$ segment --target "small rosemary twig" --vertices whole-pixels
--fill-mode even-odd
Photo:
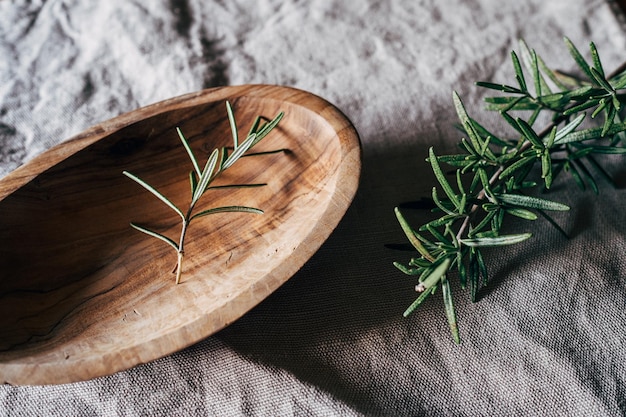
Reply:
[[[284,115],[281,111],[274,119],[260,126],[260,116],[255,120],[246,139],[240,143],[235,118],[230,104],[227,100],[226,105],[227,113],[233,139],[233,146],[213,150],[202,170],[198,161],[182,131],[177,128],[178,135],[191,161],[193,168],[189,175],[191,191],[191,199],[188,209],[184,212],[156,189],[128,171],[122,173],[150,192],[178,214],[181,219],[181,232],[177,243],[167,236],[131,222],[132,227],[148,235],[156,238],[172,246],[177,251],[177,262],[174,270],[176,274],[176,284],[180,283],[184,261],[186,235],[192,220],[212,214],[228,212],[241,212],[263,214],[262,210],[255,208],[243,206],[226,206],[211,208],[197,213],[193,212],[197,203],[207,190],[227,187],[231,188],[261,186],[265,184],[240,184],[211,187],[213,181],[242,157],[249,156],[248,151],[261,141],[269,132],[275,128]],[[231,148],[233,153],[228,154]]]

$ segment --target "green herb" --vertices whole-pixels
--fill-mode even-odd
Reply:
[[[449,273],[455,269],[463,289],[468,287],[473,302],[479,290],[488,280],[487,269],[482,250],[486,248],[521,243],[531,237],[530,233],[508,234],[503,231],[504,220],[512,216],[519,219],[534,220],[541,215],[560,231],[564,232],[546,211],[567,211],[569,206],[536,195],[538,187],[547,192],[558,177],[569,174],[570,178],[583,189],[589,187],[597,193],[599,189],[595,176],[610,177],[596,159],[597,155],[626,153],[623,141],[626,126],[621,115],[626,99],[626,68],[620,68],[612,74],[606,76],[594,43],[590,44],[591,62],[587,61],[570,40],[565,39],[566,46],[581,72],[579,78],[549,69],[542,58],[520,41],[521,60],[514,51],[511,56],[516,81],[514,85],[478,82],[478,86],[501,92],[498,96],[486,98],[487,109],[499,112],[511,132],[510,136],[502,137],[491,132],[469,115],[460,97],[454,92],[453,101],[464,137],[459,144],[460,152],[452,155],[436,155],[432,147],[427,158],[438,183],[432,190],[432,197],[438,217],[414,230],[397,207],[395,213],[402,229],[419,256],[411,259],[407,265],[396,262],[395,266],[405,274],[417,277],[416,291],[421,294],[405,312],[405,316],[412,312],[441,286],[446,316],[455,342],[460,343],[456,312],[448,279]],[[600,119],[600,127],[583,127],[584,118]],[[442,164],[452,166],[456,172],[451,179]],[[537,130],[537,120],[546,120],[547,126]],[[531,179],[536,171],[540,177],[539,184]]]
[[[181,219],[182,225],[178,242],[164,235],[131,222],[132,227],[148,235],[158,239],[170,245],[177,252],[176,277],[176,284],[180,283],[184,256],[185,237],[190,224],[193,220],[216,213],[233,212],[241,212],[261,214],[262,210],[255,208],[243,206],[221,206],[194,213],[195,206],[207,190],[214,188],[236,188],[262,186],[266,184],[236,184],[224,186],[211,186],[212,182],[222,173],[229,168],[265,137],[279,122],[284,115],[281,111],[275,118],[261,125],[261,118],[257,116],[246,139],[240,142],[235,118],[230,104],[227,100],[226,108],[232,134],[233,144],[232,148],[224,147],[213,150],[202,169],[187,140],[181,130],[177,128],[178,135],[191,161],[193,168],[190,172],[189,179],[191,190],[191,200],[187,210],[183,211],[156,189],[130,172],[124,171],[123,174],[136,182],[159,199],[176,213]],[[231,148],[233,153],[228,154]]]

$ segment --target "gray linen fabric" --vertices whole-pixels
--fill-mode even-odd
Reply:
[[[556,197],[574,208],[559,219],[573,237],[567,241],[544,223],[523,226],[537,235],[530,243],[492,252],[488,259],[493,281],[478,303],[471,303],[467,293],[454,286],[463,343],[456,347],[450,337],[440,301],[436,297],[407,319],[401,314],[414,298],[413,281],[392,267],[393,260],[406,261],[411,254],[387,249],[384,244],[405,243],[392,211],[395,205],[428,196],[433,183],[424,156],[432,144],[439,153],[450,151],[461,137],[451,126],[456,120],[450,92],[458,90],[471,114],[487,125],[497,120],[482,109],[483,92],[472,84],[476,80],[511,81],[510,52],[522,37],[555,68],[574,68],[561,38],[568,35],[583,51],[594,40],[610,70],[626,57],[626,36],[611,5],[601,0],[520,1],[476,0],[375,0],[145,1],[111,0],[96,2],[63,0],[33,1],[4,0],[0,2],[0,176],[35,155],[98,122],[159,100],[213,86],[264,82],[292,86],[316,93],[337,105],[355,124],[363,143],[363,176],[357,197],[337,229],[312,259],[284,286],[230,327],[183,351],[127,371],[81,383],[39,387],[0,386],[0,416],[204,416],[242,415],[353,416],[618,416],[626,414],[626,268],[625,165],[617,160],[610,168],[617,179],[617,190],[601,182],[601,197],[555,184]]]

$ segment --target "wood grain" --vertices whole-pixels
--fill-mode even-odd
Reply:
[[[206,90],[161,102],[106,121],[46,152],[0,181],[0,382],[12,384],[52,384],[79,381],[109,374],[167,355],[199,341],[238,319],[292,276],[325,241],[345,213],[358,187],[361,151],[358,135],[349,120],[329,102],[301,90],[267,85],[250,85]],[[197,209],[223,205],[246,205],[261,208],[266,214],[228,213],[199,218],[189,229],[182,284],[174,285],[175,251],[164,243],[129,228],[129,221],[137,221],[176,239],[180,228],[178,215],[121,173],[125,170],[135,173],[184,208],[189,199],[188,173],[192,168],[174,128],[180,127],[197,153],[206,156],[215,148],[231,142],[225,107],[225,100],[232,102],[240,131],[245,132],[258,114],[272,119],[280,110],[286,113],[278,127],[254,150],[289,149],[286,153],[245,157],[223,174],[221,183],[268,183],[263,188],[209,191]]]

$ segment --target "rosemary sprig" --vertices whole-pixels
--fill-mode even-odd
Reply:
[[[593,171],[604,177],[609,177],[594,156],[605,154],[624,154],[623,138],[626,127],[621,115],[626,99],[626,70],[623,66],[613,74],[605,74],[596,46],[590,43],[591,62],[585,59],[569,39],[565,39],[566,47],[583,75],[577,77],[549,69],[541,57],[524,43],[520,42],[521,59],[514,51],[511,56],[516,85],[477,82],[478,86],[503,93],[486,99],[487,109],[498,111],[512,132],[511,137],[502,137],[494,134],[469,115],[458,94],[453,93],[453,101],[464,137],[459,144],[460,153],[449,155],[436,155],[432,147],[427,158],[438,184],[432,190],[432,199],[440,216],[414,230],[397,207],[395,213],[402,229],[418,255],[405,264],[394,262],[395,266],[405,274],[417,277],[417,298],[404,312],[405,317],[410,314],[441,286],[446,316],[454,341],[460,343],[457,316],[447,275],[456,270],[462,289],[469,287],[471,299],[475,302],[478,290],[488,282],[488,272],[482,249],[520,243],[530,238],[532,233],[508,234],[502,231],[505,220],[512,217],[533,221],[541,215],[561,231],[561,227],[545,212],[570,210],[567,205],[532,194],[541,186],[545,192],[559,176],[566,172],[583,190],[588,186],[597,193],[599,189]],[[603,117],[600,127],[582,127],[588,111],[591,118]],[[451,180],[441,164],[451,165],[455,170],[455,176]],[[537,120],[552,120],[542,129],[536,129]],[[540,185],[531,178],[537,170],[541,178]],[[550,118],[540,118],[540,114],[548,114]]]
[[[168,244],[177,251],[177,262],[174,270],[176,274],[176,285],[180,282],[182,271],[185,248],[185,238],[190,224],[193,220],[216,213],[233,212],[241,212],[259,214],[263,213],[261,209],[244,206],[224,206],[216,207],[195,213],[194,210],[197,203],[207,190],[219,188],[236,188],[261,186],[265,184],[236,184],[221,186],[211,186],[214,180],[221,175],[224,171],[232,166],[275,128],[284,115],[282,111],[272,120],[260,125],[261,117],[256,118],[245,140],[240,142],[236,122],[231,105],[227,100],[226,105],[227,113],[233,140],[232,153],[229,154],[229,148],[225,147],[213,149],[202,169],[187,140],[181,130],[177,128],[178,135],[191,161],[193,168],[190,172],[189,177],[191,192],[191,199],[188,209],[184,211],[178,207],[159,191],[135,175],[127,171],[122,172],[155,196],[175,212],[181,219],[181,230],[178,242],[162,234],[134,223],[130,223],[133,228]]]

